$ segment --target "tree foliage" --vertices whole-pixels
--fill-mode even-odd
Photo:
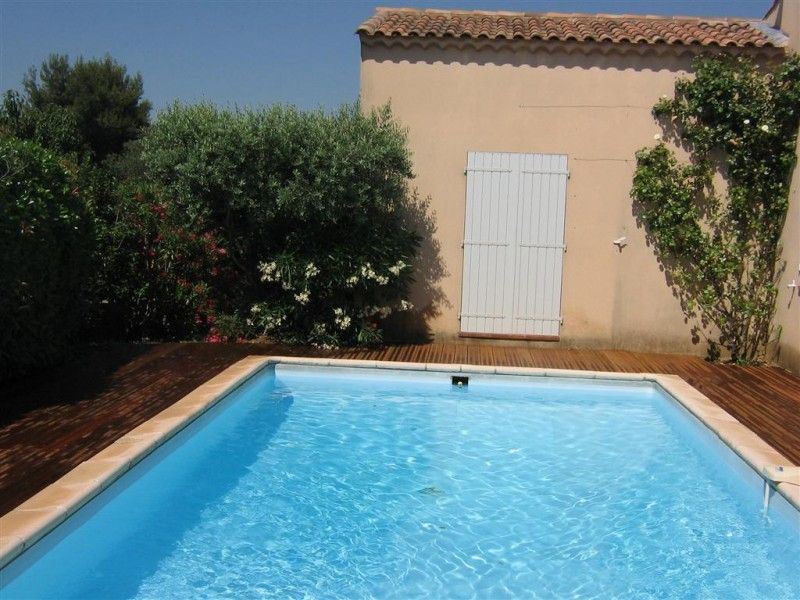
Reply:
[[[79,130],[74,114],[64,107],[52,105],[39,109],[33,109],[19,93],[9,90],[3,97],[0,107],[0,134],[34,142],[61,155],[68,155],[77,160],[86,149],[86,145]]]
[[[401,216],[410,203],[406,183],[412,170],[404,132],[394,123],[388,107],[364,116],[357,106],[346,106],[331,114],[319,111],[305,112],[284,105],[257,111],[229,111],[202,104],[188,107],[176,105],[163,112],[142,140],[142,157],[147,173],[179,207],[189,230],[200,220],[213,224],[242,276],[234,303],[253,311],[248,320],[251,333],[266,333],[287,341],[333,344],[374,341],[380,337],[376,322],[393,310],[403,307],[418,239]]]
[[[353,104],[330,113],[279,106],[256,110],[222,110],[208,104],[170,106],[151,127],[148,122],[149,103],[142,99],[142,79],[111,59],[71,61],[55,54],[26,76],[21,92],[7,91],[0,107],[0,314],[7,326],[0,335],[0,379],[21,374],[27,367],[56,359],[79,334],[92,340],[189,339],[225,340],[264,335],[284,341],[327,346],[380,341],[383,321],[391,313],[412,308],[406,299],[419,239],[413,222],[427,210],[407,189],[411,163],[405,135],[386,108],[365,115]]]
[[[119,64],[109,56],[102,59],[89,59],[79,58],[72,65],[65,55],[51,55],[38,69],[32,68],[23,81],[24,95],[7,92],[0,118],[0,123],[12,134],[25,139],[32,139],[56,151],[89,151],[97,163],[111,154],[120,153],[127,142],[137,138],[149,119],[150,103],[143,98],[143,83],[140,75],[129,75],[125,66]]]
[[[780,250],[779,241],[786,215],[800,112],[800,58],[794,54],[773,68],[760,68],[746,58],[704,57],[694,61],[695,78],[677,81],[674,98],[663,97],[654,107],[653,114],[662,120],[667,137],[687,150],[691,162],[681,163],[664,143],[637,152],[637,166],[631,194],[639,208],[641,218],[676,287],[688,317],[699,318],[698,329],[709,339],[709,355],[719,356],[719,345],[726,349],[735,363],[761,360],[771,336]]]
[[[81,191],[77,186],[74,171],[55,154],[32,142],[0,136],[0,291],[0,320],[3,324],[0,334],[0,379],[55,360],[80,324],[83,313],[83,291],[87,278],[92,239],[91,222]]]

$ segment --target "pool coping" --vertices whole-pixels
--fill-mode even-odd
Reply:
[[[271,365],[284,364],[331,367],[341,367],[484,375],[505,375],[650,382],[657,385],[706,426],[792,505],[800,512],[800,469],[787,469],[786,481],[776,481],[776,466],[792,467],[792,463],[753,432],[679,376],[653,373],[630,373],[539,368],[338,359],[252,355],[238,361],[150,419],[133,429],[50,485],[0,518],[0,569],[5,566],[63,522],[143,459],[255,375]]]

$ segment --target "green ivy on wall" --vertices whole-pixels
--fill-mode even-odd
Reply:
[[[663,97],[655,106],[652,113],[661,120],[666,139],[688,152],[689,163],[682,163],[664,142],[637,152],[637,165],[631,193],[638,215],[682,303],[685,314],[696,321],[695,334],[704,336],[709,342],[709,358],[718,359],[724,347],[734,363],[751,363],[761,361],[773,333],[772,323],[780,271],[780,236],[786,216],[800,114],[800,57],[793,55],[770,67],[760,67],[748,59],[722,56],[697,58],[693,65],[696,77],[677,80],[674,99]]]

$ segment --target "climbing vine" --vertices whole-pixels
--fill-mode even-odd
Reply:
[[[800,57],[793,55],[766,69],[743,57],[700,57],[692,64],[696,76],[676,81],[674,98],[662,97],[652,112],[661,121],[665,139],[686,151],[690,160],[681,163],[664,141],[636,153],[637,165],[631,193],[638,215],[680,299],[685,315],[696,322],[694,334],[708,340],[709,357],[717,360],[726,349],[733,363],[750,363],[762,360],[773,333],[772,320],[780,271],[780,237],[787,211],[800,113]]]

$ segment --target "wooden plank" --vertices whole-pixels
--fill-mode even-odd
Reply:
[[[775,367],[742,367],[712,364],[695,357],[603,350],[544,349],[527,346],[503,346],[464,341],[445,343],[390,346],[373,349],[344,349],[328,352],[307,348],[244,344],[175,344],[103,346],[80,357],[73,363],[6,386],[0,411],[0,515],[8,511],[129,431],[167,407],[229,365],[249,354],[280,354],[416,362],[454,363],[634,372],[655,372],[679,375],[742,422],[796,464],[800,464],[800,379]]]
[[[558,335],[519,334],[507,333],[486,333],[464,332],[460,332],[458,337],[465,338],[490,339],[504,340],[537,341],[556,342],[560,339]]]

